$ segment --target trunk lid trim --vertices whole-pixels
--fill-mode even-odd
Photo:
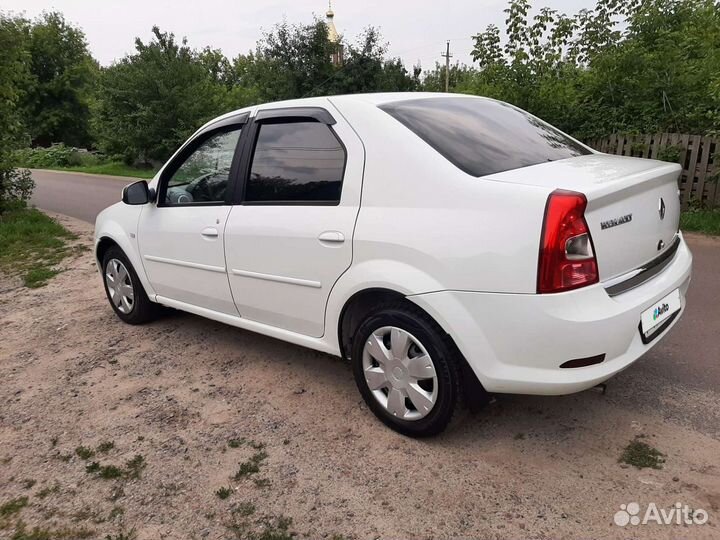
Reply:
[[[605,283],[605,289],[610,297],[616,296],[639,286],[648,281],[663,271],[672,261],[680,245],[680,236],[676,234],[672,243],[668,248],[655,258],[637,268],[619,276]]]

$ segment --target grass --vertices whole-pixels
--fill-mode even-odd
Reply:
[[[87,465],[85,469],[88,474],[93,474],[103,479],[115,479],[119,478],[132,479],[137,479],[141,478],[141,474],[146,466],[145,458],[141,455],[136,455],[134,458],[126,462],[125,468],[121,468],[114,465],[101,465],[99,462],[95,461]]]
[[[40,499],[43,499],[52,494],[57,494],[60,490],[60,486],[56,483],[51,487],[49,486],[42,489],[35,496]]]
[[[680,226],[681,230],[698,232],[710,235],[720,235],[720,210],[701,210],[691,210],[681,213]]]
[[[113,465],[102,465],[97,462],[93,462],[86,466],[86,472],[91,474],[95,474],[99,477],[103,479],[111,479],[120,478],[125,476],[125,471]]]
[[[227,445],[231,448],[238,448],[246,441],[243,439],[229,439]]]
[[[233,477],[233,479],[237,481],[256,473],[259,472],[261,463],[267,458],[268,454],[264,451],[258,451],[249,460],[241,463],[239,469]]]
[[[9,501],[0,505],[0,517],[7,517],[15,514],[19,512],[28,504],[28,497],[20,497],[18,498],[9,500]]]
[[[102,443],[97,447],[97,451],[100,453],[106,453],[113,449],[115,445],[113,441],[107,441]]]
[[[77,454],[81,459],[85,460],[89,459],[95,455],[95,452],[91,449],[87,447],[81,446],[80,446],[75,449],[76,456]]]
[[[215,491],[216,496],[222,500],[224,500],[230,497],[231,496],[233,492],[231,488],[226,487],[222,487]]]
[[[76,237],[50,217],[35,209],[25,208],[16,208],[5,211],[0,217],[0,272],[10,275],[21,275],[25,286],[31,288],[44,286],[58,271],[54,269],[71,251],[66,242]]]
[[[52,530],[38,527],[36,527],[31,530],[26,529],[25,524],[21,522],[16,527],[15,532],[10,540],[58,540],[65,539],[70,540],[87,539],[95,537],[95,532],[84,528],[78,529],[65,528]]]
[[[661,469],[664,462],[664,454],[637,438],[628,444],[620,458],[619,461],[633,466],[639,468],[646,468]]]
[[[255,512],[255,506],[250,503],[242,503],[231,509],[231,521],[224,524],[229,532],[233,534],[235,538],[243,540],[291,540],[296,537],[296,534],[290,530],[292,523],[292,519],[282,515],[276,516],[264,516],[256,520],[252,520],[251,517]]]
[[[147,179],[152,179],[157,172],[153,169],[146,169],[133,167],[121,162],[108,162],[94,165],[86,165],[59,167],[52,166],[47,168],[51,170],[55,170],[79,172],[102,175],[107,175]]]
[[[106,535],[104,540],[134,540],[138,537],[134,528],[127,532],[121,532],[117,534],[113,535]]]
[[[140,479],[142,470],[146,467],[146,463],[144,457],[141,455],[136,455],[133,459],[129,460],[126,464],[127,474],[129,478]]]

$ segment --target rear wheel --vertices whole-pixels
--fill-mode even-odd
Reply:
[[[353,369],[356,383],[367,405],[381,421],[398,432],[415,437],[432,436],[444,430],[450,422],[458,402],[460,390],[458,364],[448,337],[431,318],[421,311],[403,302],[395,302],[381,307],[368,316],[359,327],[353,339],[352,356]]]
[[[135,271],[124,252],[118,247],[110,247],[103,257],[103,280],[106,294],[111,306],[120,319],[130,324],[140,324],[150,321],[157,317],[159,310],[159,306],[149,300]]]

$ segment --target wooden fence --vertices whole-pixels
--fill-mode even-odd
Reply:
[[[679,187],[681,194],[682,208],[686,209],[690,206],[700,206],[708,208],[720,207],[720,189],[718,178],[720,174],[720,139],[706,136],[672,133],[660,133],[658,134],[632,135],[614,134],[604,138],[587,141],[590,146],[602,152],[611,154],[676,161],[683,167],[679,182]]]

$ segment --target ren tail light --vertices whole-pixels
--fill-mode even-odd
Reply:
[[[546,206],[539,255],[537,289],[538,293],[554,293],[566,291],[593,284],[598,282],[598,268],[590,232],[584,216],[587,200],[583,194],[571,191],[557,190],[549,195]]]

